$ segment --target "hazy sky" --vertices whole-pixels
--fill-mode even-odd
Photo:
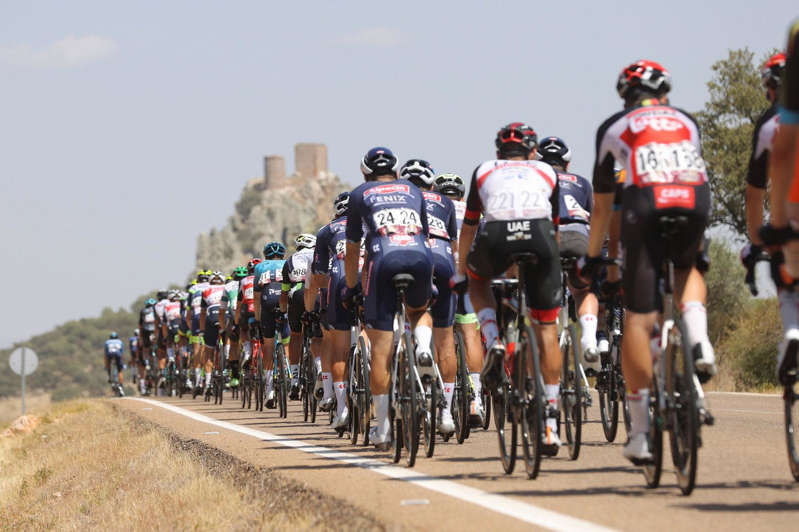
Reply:
[[[593,160],[593,139],[598,123],[621,107],[613,86],[620,68],[641,57],[656,59],[670,69],[675,83],[671,101],[691,111],[702,107],[711,65],[731,48],[748,46],[759,55],[783,43],[789,20],[799,13],[794,1],[670,1],[658,14],[655,5],[636,2],[250,2],[74,1],[66,2],[1,2],[0,16],[0,278],[7,280],[0,318],[0,348],[73,318],[97,315],[104,306],[126,306],[144,291],[182,280],[193,265],[197,234],[224,223],[245,181],[261,174],[264,154],[283,154],[293,168],[292,147],[298,140],[328,144],[331,168],[355,184],[360,156],[372,145],[389,145],[402,160],[414,156],[429,159],[438,170],[469,174],[477,163],[493,155],[493,137],[499,125],[524,119],[542,135],[562,135],[575,152],[572,170],[588,174]]]

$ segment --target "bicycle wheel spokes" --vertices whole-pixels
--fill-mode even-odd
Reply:
[[[791,472],[795,480],[799,482],[799,451],[797,451],[796,435],[799,430],[799,395],[796,390],[799,386],[799,381],[795,381],[785,386],[783,395],[785,420],[785,429],[788,455]]]
[[[469,418],[470,396],[472,390],[465,361],[465,347],[463,338],[460,331],[456,331],[455,336],[456,360],[457,365],[456,372],[456,380],[452,406],[451,405],[456,432],[456,440],[460,445],[469,436],[470,430]]]
[[[433,457],[435,446],[435,439],[437,407],[438,396],[437,391],[438,386],[434,380],[430,382],[425,382],[422,395],[423,399],[420,412],[422,419],[425,447],[425,453],[428,458]]]
[[[364,338],[362,336],[358,338],[358,379],[359,383],[358,396],[358,412],[361,417],[359,427],[363,434],[363,441],[364,445],[369,445],[369,436],[371,416],[371,401],[370,378],[369,355],[368,347]]]
[[[491,404],[493,405],[494,417],[494,423],[497,434],[501,463],[506,474],[510,474],[514,471],[516,457],[517,435],[517,425],[508,419],[512,417],[510,413],[510,391],[508,383],[502,383],[498,387],[491,395]],[[505,431],[510,428],[510,435]]]
[[[649,410],[650,426],[650,430],[649,435],[653,459],[652,463],[643,466],[643,472],[646,482],[648,488],[658,488],[662,469],[663,441],[663,421],[659,412],[660,393],[657,375],[653,376],[653,385],[650,394],[650,406]]]
[[[415,355],[410,334],[406,331],[403,335],[403,363],[400,367],[401,382],[402,386],[400,389],[403,417],[404,445],[408,453],[406,459],[408,467],[414,467],[419,444],[420,415],[419,414],[420,402],[417,378],[415,371]]]
[[[697,402],[693,379],[693,355],[685,349],[680,349],[678,345],[672,344],[667,355],[671,360],[671,374],[672,384],[665,389],[672,391],[668,403],[670,407],[670,439],[672,459],[679,487],[684,495],[691,494],[695,484],[698,463],[698,451],[699,429]]]
[[[599,397],[600,417],[604,435],[608,442],[613,442],[616,438],[618,427],[619,406],[618,401],[618,383],[617,378],[618,374],[613,359],[614,354],[618,352],[618,346],[615,339],[609,354],[603,356],[603,360],[597,384]]]
[[[536,345],[536,340],[531,327],[526,324],[520,332],[515,354],[516,362],[514,379],[519,399],[519,421],[521,428],[522,449],[525,461],[525,466],[528,478],[535,479],[539,473],[542,454],[542,441],[545,421],[544,406],[546,401]],[[532,356],[533,375],[528,374],[527,356]]]
[[[575,326],[571,323],[568,328],[568,337],[562,349],[562,364],[560,397],[561,401],[560,408],[563,414],[564,426],[567,443],[569,447],[569,455],[572,460],[576,460],[579,455],[581,441],[582,421],[582,385],[577,354],[577,335]]]

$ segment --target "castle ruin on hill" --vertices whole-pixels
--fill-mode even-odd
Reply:
[[[326,144],[318,143],[298,143],[294,145],[295,165],[295,173],[287,177],[285,158],[280,155],[269,155],[264,158],[264,172],[263,183],[266,189],[274,189],[293,185],[300,181],[312,177],[326,177],[328,173],[328,157]]]

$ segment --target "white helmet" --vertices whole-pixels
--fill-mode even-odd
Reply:
[[[418,183],[420,182],[426,186],[431,186],[435,177],[435,172],[431,166],[427,161],[420,159],[409,159],[402,167],[400,171],[400,177]]]
[[[304,248],[311,249],[315,247],[316,242],[316,238],[313,234],[303,233],[297,236],[295,240],[295,245],[297,250],[304,249]]]

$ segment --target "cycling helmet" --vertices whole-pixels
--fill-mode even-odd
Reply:
[[[135,337],[136,336],[139,336],[140,332],[139,334],[139,329],[135,329],[133,333]]]
[[[179,296],[179,292],[180,291],[172,289],[174,290],[169,290],[168,295],[168,299],[171,301],[177,300]]]
[[[275,257],[282,257],[286,254],[286,249],[285,245],[280,242],[271,242],[265,245],[263,249],[263,254],[265,258],[269,259]]]
[[[396,175],[398,168],[398,160],[388,148],[382,147],[376,147],[369,150],[363,157],[361,161],[361,170],[364,176],[369,180],[369,178],[375,178],[381,175]]]
[[[616,88],[619,95],[622,99],[628,100],[635,92],[640,90],[660,96],[669,92],[671,88],[671,77],[668,71],[657,62],[646,60],[639,60],[623,69],[618,78]]]
[[[207,270],[202,270],[198,272],[196,280],[201,283],[203,282],[207,282],[209,279],[212,272],[211,272]]]
[[[233,272],[233,279],[238,280],[242,279],[248,275],[248,271],[246,267],[238,266],[240,267],[235,268]]]
[[[435,178],[434,185],[435,190],[440,193],[449,196],[460,198],[465,195],[465,186],[462,178],[458,175],[454,173],[444,173]]]
[[[261,262],[261,259],[257,258],[252,258],[247,264],[247,270],[250,274],[254,272],[254,270],[255,266]]]
[[[294,242],[297,250],[306,249],[304,248],[310,249],[314,248],[316,243],[316,238],[313,234],[303,233],[297,236]]]
[[[210,279],[210,283],[213,284],[224,284],[225,282],[225,277],[222,273],[218,271],[214,271],[211,276]]]
[[[168,296],[169,292],[166,290],[159,290],[157,293],[157,299],[160,300],[168,298]]]
[[[435,177],[435,172],[431,165],[427,161],[420,159],[409,159],[402,167],[400,171],[400,177],[409,180],[413,183],[418,186],[428,187],[432,185]]]
[[[118,337],[118,336],[117,332],[113,331],[115,332],[111,332],[109,336],[109,339],[117,339]]]
[[[537,135],[533,128],[522,122],[514,122],[505,126],[498,131],[495,141],[496,148],[501,154],[506,155],[516,154],[521,155],[526,155],[537,147]]]
[[[762,85],[766,88],[776,89],[780,86],[784,72],[786,63],[786,57],[784,53],[780,52],[771,56],[762,67],[761,72],[761,77]]]
[[[145,307],[148,307],[156,305],[157,301],[153,298],[148,298],[145,302]]]
[[[564,141],[560,137],[551,136],[545,138],[539,143],[539,147],[536,154],[537,159],[551,164],[555,164],[565,168],[570,161],[571,157],[571,151]]]
[[[343,192],[337,196],[333,202],[335,214],[337,217],[342,216],[346,213],[349,201],[350,196],[350,192]]]

